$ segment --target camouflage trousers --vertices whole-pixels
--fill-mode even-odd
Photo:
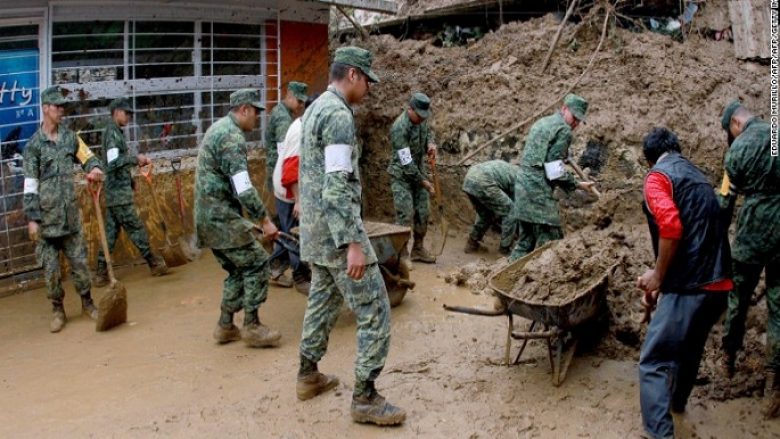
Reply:
[[[765,269],[766,281],[766,300],[768,313],[767,324],[767,368],[780,372],[780,260],[773,261],[765,265],[748,264],[733,260],[733,279],[735,286],[734,290],[729,293],[728,302],[728,308],[724,324],[723,347],[727,353],[734,354],[742,348],[747,315],[751,302],[753,294],[759,281],[761,272]]]
[[[152,258],[152,254],[146,229],[137,212],[133,204],[108,207],[106,210],[105,230],[109,251],[113,252],[121,229],[124,229],[133,244],[137,247],[144,259],[148,261]],[[98,253],[98,267],[105,266],[105,257],[101,248]]]
[[[269,256],[257,241],[253,241],[242,247],[227,249],[212,249],[214,256],[228,275],[224,281],[221,309],[226,312],[235,313],[243,308],[244,312],[255,312],[267,298],[269,275],[270,277]]]
[[[344,300],[356,316],[357,336],[357,356],[355,364],[355,376],[358,381],[371,381],[376,380],[384,366],[389,351],[390,333],[390,307],[384,282],[377,263],[366,266],[364,277],[358,281],[348,277],[345,268],[332,268],[312,264],[312,278],[307,307],[304,318],[300,354],[313,362],[319,362],[327,350],[329,335],[339,317]]]
[[[519,221],[519,238],[509,258],[510,262],[519,259],[532,251],[536,248],[541,246],[548,242],[561,239],[563,238],[563,231],[561,227],[544,224],[531,223],[523,221]]]
[[[396,179],[392,179],[391,188],[393,196],[396,215],[396,224],[414,228],[413,229],[414,234],[418,236],[424,236],[427,232],[429,213],[429,193],[423,186],[415,186],[407,182]]]
[[[87,263],[87,255],[85,242],[81,230],[79,232],[55,238],[40,238],[37,244],[36,253],[38,262],[42,265],[47,289],[47,298],[54,303],[61,304],[65,294],[62,286],[60,262],[60,252],[64,253],[69,263],[74,286],[79,295],[86,296],[90,294],[91,283]]]
[[[469,235],[470,239],[478,242],[482,240],[486,232],[495,222],[500,221],[501,227],[501,238],[500,247],[506,249],[510,248],[517,233],[517,222],[510,214],[512,207],[513,200],[496,186],[496,190],[487,192],[477,195],[467,194],[472,205],[476,212],[477,217]]]

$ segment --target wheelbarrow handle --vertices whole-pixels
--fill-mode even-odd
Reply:
[[[176,157],[171,159],[170,162],[171,167],[174,172],[178,172],[181,168],[181,162],[182,162],[180,157]]]
[[[147,181],[147,182],[151,184],[152,182],[153,167],[153,163],[150,161],[147,165],[139,166],[139,172]]]

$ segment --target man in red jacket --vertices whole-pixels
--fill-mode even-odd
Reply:
[[[652,167],[644,183],[644,205],[656,258],[655,266],[638,279],[637,286],[644,291],[642,303],[650,311],[658,305],[649,325],[641,351],[639,366],[641,411],[645,430],[651,438],[675,437],[671,412],[680,413],[684,411],[696,377],[707,338],[711,329],[726,308],[728,293],[733,287],[730,277],[730,250],[718,200],[710,183],[700,170],[680,154],[681,149],[676,135],[665,128],[655,128],[644,138],[643,153]]]

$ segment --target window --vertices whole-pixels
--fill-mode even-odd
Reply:
[[[279,84],[276,50],[278,37],[277,22],[256,25],[199,21],[154,21],[128,20],[54,23],[52,39],[52,81],[72,91],[75,105],[69,106],[68,121],[73,129],[80,131],[84,140],[94,148],[100,145],[102,131],[109,118],[107,107],[111,99],[125,95],[132,100],[136,109],[134,120],[127,132],[131,144],[140,152],[158,154],[184,153],[196,147],[206,129],[217,119],[227,114],[230,93],[240,88],[256,88],[273,97],[278,96]],[[250,142],[260,142],[264,124],[246,137]]]

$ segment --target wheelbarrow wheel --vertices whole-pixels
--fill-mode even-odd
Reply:
[[[385,281],[388,297],[391,307],[395,307],[401,304],[408,290],[408,287],[400,284],[394,280],[390,279],[383,274]],[[410,271],[408,266],[402,259],[398,266],[398,272],[397,274],[400,279],[406,280],[410,280]]]

